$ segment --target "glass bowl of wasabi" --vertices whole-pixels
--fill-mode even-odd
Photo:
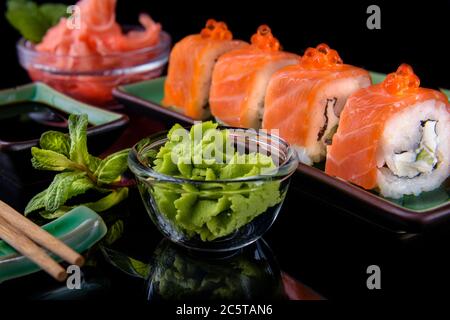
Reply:
[[[220,127],[215,123],[209,121],[196,123],[189,129],[176,124],[170,131],[153,135],[140,141],[133,147],[128,159],[129,167],[135,175],[140,193],[150,217],[162,234],[174,242],[189,249],[214,252],[223,252],[239,249],[259,239],[272,225],[279,213],[289,186],[290,177],[296,170],[298,163],[294,150],[283,140],[275,135],[251,129]]]

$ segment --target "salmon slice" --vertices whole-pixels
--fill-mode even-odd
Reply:
[[[208,101],[213,69],[218,58],[223,54],[229,51],[247,46],[248,44],[242,41],[236,40],[232,40],[232,35],[223,22],[217,22],[211,19],[207,23],[206,27],[200,34],[190,35],[183,39],[175,45],[170,55],[169,64],[168,75],[165,83],[163,105],[169,107],[174,106],[182,110],[184,114],[195,119],[206,119],[210,114],[208,107]]]
[[[221,123],[231,126],[247,128],[257,128],[261,126],[266,88],[272,74],[283,67],[297,63],[299,58],[297,55],[281,51],[278,41],[273,37],[269,28],[263,25],[252,38],[252,45],[226,53],[220,57],[214,69],[209,101],[212,114]]]
[[[382,150],[381,139],[387,122],[393,117],[408,108],[428,100],[439,101],[447,105],[447,111],[450,111],[447,99],[444,94],[434,90],[419,87],[419,80],[408,65],[401,65],[397,71],[389,75],[383,83],[371,86],[358,91],[349,97],[342,113],[338,129],[333,138],[332,144],[328,148],[325,172],[330,175],[342,178],[366,189],[372,189],[377,187],[377,174],[380,154]]]
[[[349,65],[343,64],[336,51],[331,49],[324,43],[315,48],[309,48],[299,63],[281,69],[272,76],[267,89],[263,122],[263,129],[279,130],[279,135],[287,141],[297,150],[301,162],[310,165],[314,162],[318,162],[324,159],[326,154],[326,145],[329,144],[338,124],[341,111],[349,95],[362,87],[368,87],[371,83],[369,73],[365,70]]]

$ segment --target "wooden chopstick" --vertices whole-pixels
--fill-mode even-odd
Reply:
[[[2,201],[0,199],[0,217],[3,218],[6,222],[38,244],[54,253],[67,262],[73,265],[83,266],[84,262],[84,258],[64,243],[44,230],[11,207]]]
[[[67,275],[66,271],[42,249],[13,226],[7,222],[4,218],[0,216],[0,237],[6,242],[16,249],[17,251],[26,256],[53,277],[59,281],[63,281],[66,279]]]

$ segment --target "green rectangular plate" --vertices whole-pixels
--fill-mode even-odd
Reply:
[[[112,91],[114,96],[131,110],[141,114],[146,114],[160,118],[163,120],[175,120],[184,124],[193,124],[196,120],[185,115],[174,107],[169,108],[161,106],[161,101],[163,98],[165,77],[160,77],[158,78],[121,86],[120,86]]]
[[[386,74],[371,71],[369,72],[372,79],[372,83],[374,84],[378,84],[382,82],[385,79],[386,75]]]
[[[382,82],[385,79],[386,75],[386,74],[376,72],[372,72],[371,70],[370,74],[372,79],[373,84],[378,84]],[[450,97],[450,90],[441,88],[438,89],[445,94],[449,99]]]
[[[42,103],[67,114],[88,114],[89,122],[92,126],[88,130],[88,134],[99,134],[104,132],[108,132],[123,126],[128,122],[128,117],[124,115],[99,108],[83,103],[63,94],[44,84],[39,82],[33,83],[9,89],[0,90],[0,119],[7,116],[16,110],[9,108],[10,104],[25,102],[37,102]],[[35,139],[26,141],[20,141],[10,142],[0,140],[0,150],[12,149],[17,150],[31,147],[37,143],[39,136]]]
[[[31,101],[43,103],[48,105],[56,109],[69,114],[73,113],[78,114],[84,113],[88,115],[89,121],[92,125],[101,125],[120,119],[121,115],[80,102],[61,93],[42,83],[37,82],[10,89],[0,90],[0,112],[2,106],[13,103]]]
[[[440,88],[440,89],[450,100],[450,90],[446,89],[444,89]]]
[[[83,252],[91,247],[101,239],[107,233],[107,228],[104,222],[100,216],[89,208],[80,206],[70,211],[61,217],[43,226],[43,228],[51,234],[65,243],[79,253]],[[27,258],[18,253],[4,241],[0,240],[0,283],[7,280],[27,275],[39,271],[39,267]],[[52,255],[58,261],[62,260],[58,257]]]
[[[124,93],[138,98],[144,100],[154,103],[160,104],[163,98],[164,94],[164,85],[166,77],[159,77],[159,78],[148,80],[126,85],[119,86],[116,90],[116,95],[120,93]],[[371,77],[374,84],[382,82],[386,76],[385,74],[376,72],[370,72]]]
[[[389,213],[396,219],[405,225],[423,226],[435,223],[446,219],[450,219],[450,191],[448,183],[433,191],[424,193],[418,196],[406,196],[400,199],[390,199],[382,197],[374,192],[367,191],[357,186],[342,180],[326,175],[320,165],[317,167],[311,167],[304,165],[300,165],[298,171],[311,177],[334,189],[344,191],[348,196],[362,201],[369,206],[377,209],[382,213]],[[160,105],[164,92],[164,86],[165,76],[155,79],[118,87],[114,92],[114,95],[127,106],[132,106],[137,110],[154,114],[163,113],[169,116],[171,115],[178,120],[183,119],[184,115],[174,111],[167,113],[168,109]],[[374,72],[370,72],[374,84],[382,82],[386,75],[381,73]],[[189,119],[192,121],[184,121],[188,123],[193,123],[193,119]]]
[[[118,90],[129,94],[144,100],[147,100],[151,102],[160,104],[160,103],[164,96],[164,85],[166,77],[160,77],[158,78],[144,81],[126,85],[120,86],[119,85]]]

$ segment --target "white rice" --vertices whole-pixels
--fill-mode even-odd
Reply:
[[[450,170],[450,116],[444,103],[434,100],[429,100],[415,104],[392,117],[386,124],[380,142],[380,146],[377,158],[378,173],[377,178],[380,192],[383,196],[396,199],[406,195],[419,195],[421,192],[430,191],[437,188],[445,181],[449,174]],[[414,150],[417,148],[422,136],[421,121],[431,120],[436,121],[437,146],[436,151],[438,162],[434,169],[428,173],[420,173],[413,177],[404,176],[402,177],[395,175],[391,170],[395,164],[394,159],[395,154],[401,152]]]
[[[364,75],[358,77],[337,79],[326,84],[317,94],[313,103],[317,105],[314,108],[314,114],[311,118],[310,129],[305,146],[295,145],[294,146],[299,156],[299,161],[310,166],[315,162],[319,162],[325,159],[326,155],[326,146],[325,141],[331,130],[338,124],[340,114],[349,96],[360,88],[368,87],[371,83],[369,77]],[[318,136],[319,132],[324,126],[326,119],[324,113],[328,103],[327,115],[328,121],[326,129],[319,141]],[[336,99],[334,103],[330,101]]]

